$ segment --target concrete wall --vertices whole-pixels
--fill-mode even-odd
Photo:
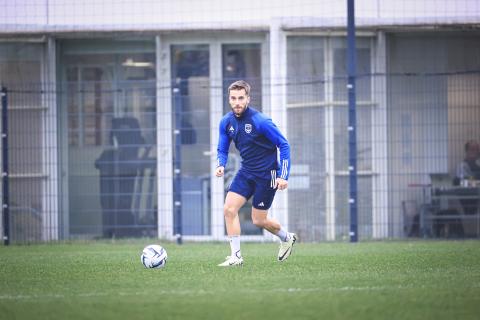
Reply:
[[[229,1],[215,0],[140,0],[132,1],[110,0],[83,1],[67,0],[0,0],[0,34],[38,32],[84,31],[88,30],[109,31],[136,30],[221,29],[229,29],[268,28],[273,19],[280,19],[286,27],[343,27],[346,23],[346,9],[347,1],[329,0],[312,1],[308,0],[261,0],[245,0],[235,4]],[[357,26],[459,24],[471,24],[480,22],[480,0],[356,0]]]

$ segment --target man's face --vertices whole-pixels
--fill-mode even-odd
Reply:
[[[240,117],[246,109],[250,101],[250,98],[246,93],[244,89],[240,89],[242,90],[230,90],[229,97],[229,102],[233,112],[236,117]]]

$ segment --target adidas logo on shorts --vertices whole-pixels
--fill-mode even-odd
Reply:
[[[260,207],[264,207],[265,206],[263,202],[262,202],[257,205]]]

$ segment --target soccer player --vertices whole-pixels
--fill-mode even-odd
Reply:
[[[280,238],[281,243],[278,255],[278,261],[283,262],[290,256],[297,237],[294,233],[290,233],[281,226],[277,220],[268,217],[268,211],[273,201],[277,189],[282,190],[287,189],[290,166],[290,148],[288,142],[270,118],[249,106],[250,98],[250,85],[242,79],[231,84],[228,89],[229,101],[232,111],[226,114],[220,121],[216,176],[221,178],[224,174],[225,166],[227,162],[229,146],[232,139],[242,158],[241,167],[234,178],[230,186],[225,200],[224,211],[227,232],[231,249],[231,255],[222,263],[217,266],[224,267],[244,265],[240,247],[240,225],[238,213],[240,208],[253,196],[251,217],[254,224],[269,231]],[[278,150],[280,157],[278,162]]]

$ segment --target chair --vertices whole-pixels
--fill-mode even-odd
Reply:
[[[402,202],[403,224],[404,235],[407,237],[420,237],[420,215],[417,200],[406,200]]]
[[[454,179],[447,173],[432,173],[430,176],[432,188],[431,187],[432,197],[431,214],[430,218],[432,235],[436,237],[455,238],[463,237],[464,235],[463,224],[461,218],[461,213],[453,206],[449,198],[440,196],[441,193],[452,188],[454,184]]]
[[[95,163],[96,168],[100,170],[100,194],[103,217],[103,236],[109,238],[115,236],[131,236],[135,235],[135,219],[132,209],[132,205],[135,183],[140,169],[141,161],[139,155],[139,149],[144,146],[145,141],[141,133],[139,122],[136,118],[130,117],[112,118],[112,128],[110,134],[110,140],[111,146],[105,149]]]

